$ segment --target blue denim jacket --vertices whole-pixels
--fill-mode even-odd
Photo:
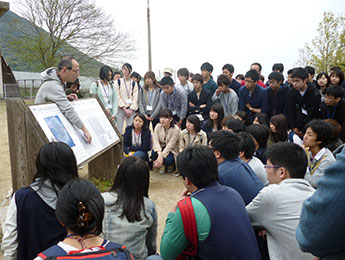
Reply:
[[[120,218],[122,211],[121,207],[118,211],[114,205],[117,199],[117,194],[113,192],[107,192],[102,194],[105,202],[105,213],[103,221],[103,237],[107,239],[123,245],[130,251],[136,260],[142,260],[147,258],[148,256],[156,253],[157,222],[157,217],[156,206],[151,200],[144,196],[145,214],[142,209],[141,216],[142,220],[132,223],[128,222],[127,217]]]

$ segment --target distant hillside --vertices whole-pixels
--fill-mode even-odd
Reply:
[[[10,34],[16,38],[16,39],[20,40],[22,33],[19,31],[15,31],[11,25],[15,22],[19,23],[21,28],[28,32],[32,31],[34,33],[33,27],[29,21],[19,16],[13,12],[9,11],[0,18],[0,39],[2,46],[2,52],[6,60],[13,70],[20,71],[41,72],[43,69],[38,62],[34,60],[31,62],[25,62],[19,59],[15,54],[8,40]],[[95,60],[93,60],[88,63],[81,66],[81,71],[82,75],[89,76],[98,77],[100,68],[103,64]],[[75,48],[67,44],[65,48],[61,48],[58,53],[67,54],[73,54],[75,57],[82,56],[82,53]]]

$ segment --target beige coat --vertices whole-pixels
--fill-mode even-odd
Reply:
[[[162,147],[166,146],[162,153],[163,158],[166,158],[169,154],[171,151],[174,156],[176,162],[176,155],[177,157],[179,151],[178,147],[179,143],[180,129],[175,125],[166,130],[159,122],[154,129],[153,138],[153,150],[156,152],[162,152]]]
[[[207,137],[206,133],[202,130],[196,134],[195,140],[190,140],[190,137],[186,128],[184,130],[180,132],[179,148],[179,152],[181,152],[190,145],[207,145]],[[193,142],[193,143],[190,142],[194,141]]]

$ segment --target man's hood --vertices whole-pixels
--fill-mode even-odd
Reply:
[[[58,76],[57,75],[57,69],[52,67],[53,68],[49,68],[42,72],[41,71],[41,76],[44,81],[51,80],[56,80],[60,82],[61,82]]]

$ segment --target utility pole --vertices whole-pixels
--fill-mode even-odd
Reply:
[[[149,0],[147,0],[147,16],[148,32],[148,65],[149,65],[148,67],[149,71],[152,71],[152,63],[151,46],[151,37],[150,20],[150,11]]]

